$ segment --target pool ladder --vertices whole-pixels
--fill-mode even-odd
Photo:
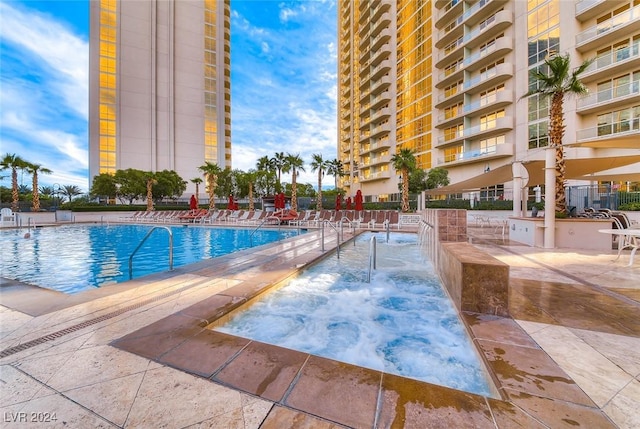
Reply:
[[[370,240],[369,251],[369,262],[367,278],[367,282],[370,283],[371,281],[371,274],[373,269],[376,269],[377,252],[376,247],[377,247],[376,243],[376,237],[372,236]]]
[[[169,236],[169,248],[168,246],[169,254],[169,271],[173,270],[173,236],[172,232],[170,228],[165,226],[154,226],[145,236],[140,243],[132,253],[129,258],[129,278],[132,279],[133,267],[133,257],[138,251],[144,243],[153,232],[158,229],[164,229],[168,232]]]

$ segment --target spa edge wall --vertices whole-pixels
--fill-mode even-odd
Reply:
[[[467,235],[467,210],[436,209],[427,209],[423,214],[423,219],[428,225],[423,244],[427,247],[428,253],[442,281],[458,310],[508,317],[508,297],[509,267],[495,258],[470,244]]]

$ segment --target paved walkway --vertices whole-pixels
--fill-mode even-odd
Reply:
[[[469,228],[473,243],[511,266],[510,310],[514,320],[464,315],[481,350],[485,352],[506,401],[480,397],[417,382],[245,340],[225,337],[206,329],[212,319],[260,293],[265,286],[289,277],[299,266],[321,255],[315,232],[274,245],[190,266],[168,275],[159,275],[71,297],[3,281],[0,297],[0,426],[11,428],[33,427],[266,428],[412,427],[614,427],[627,428],[640,427],[636,406],[640,401],[640,261],[627,268],[625,256],[613,263],[616,252],[550,251],[523,246],[481,228]],[[515,373],[501,370],[498,364],[506,362],[532,370]]]

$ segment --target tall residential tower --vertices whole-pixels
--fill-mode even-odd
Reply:
[[[339,49],[338,60],[338,155],[347,173],[341,184],[350,196],[360,188],[368,201],[397,200],[399,176],[389,160],[400,148],[409,148],[415,153],[420,169],[442,167],[448,170],[452,184],[447,191],[469,198],[494,198],[512,193],[512,164],[521,164],[530,166],[532,178],[541,176],[534,170],[544,158],[544,148],[548,146],[549,102],[536,96],[525,99],[521,97],[535,84],[529,72],[544,66],[544,60],[555,54],[569,54],[574,67],[586,60],[595,60],[582,77],[590,91],[589,96],[565,99],[565,151],[576,180],[579,172],[593,173],[629,163],[633,155],[640,155],[640,0],[340,0],[338,14]],[[636,164],[614,173],[638,173],[640,166]],[[597,182],[598,175],[593,175],[575,183]],[[601,176],[613,180],[624,175],[606,174]]]
[[[207,161],[217,164],[222,168],[231,166],[230,47],[230,0],[143,0],[137,1],[97,0],[90,2],[90,22],[89,167],[90,179],[101,173],[113,173],[117,170],[131,168],[147,171],[175,170],[184,180],[202,176],[197,168]]]

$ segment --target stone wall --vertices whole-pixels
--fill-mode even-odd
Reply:
[[[445,287],[459,311],[464,311],[508,317],[508,295],[509,267],[485,252],[468,243],[467,230],[467,214],[465,210],[441,209],[428,209],[423,214],[423,219],[428,226],[422,232],[422,241]]]

